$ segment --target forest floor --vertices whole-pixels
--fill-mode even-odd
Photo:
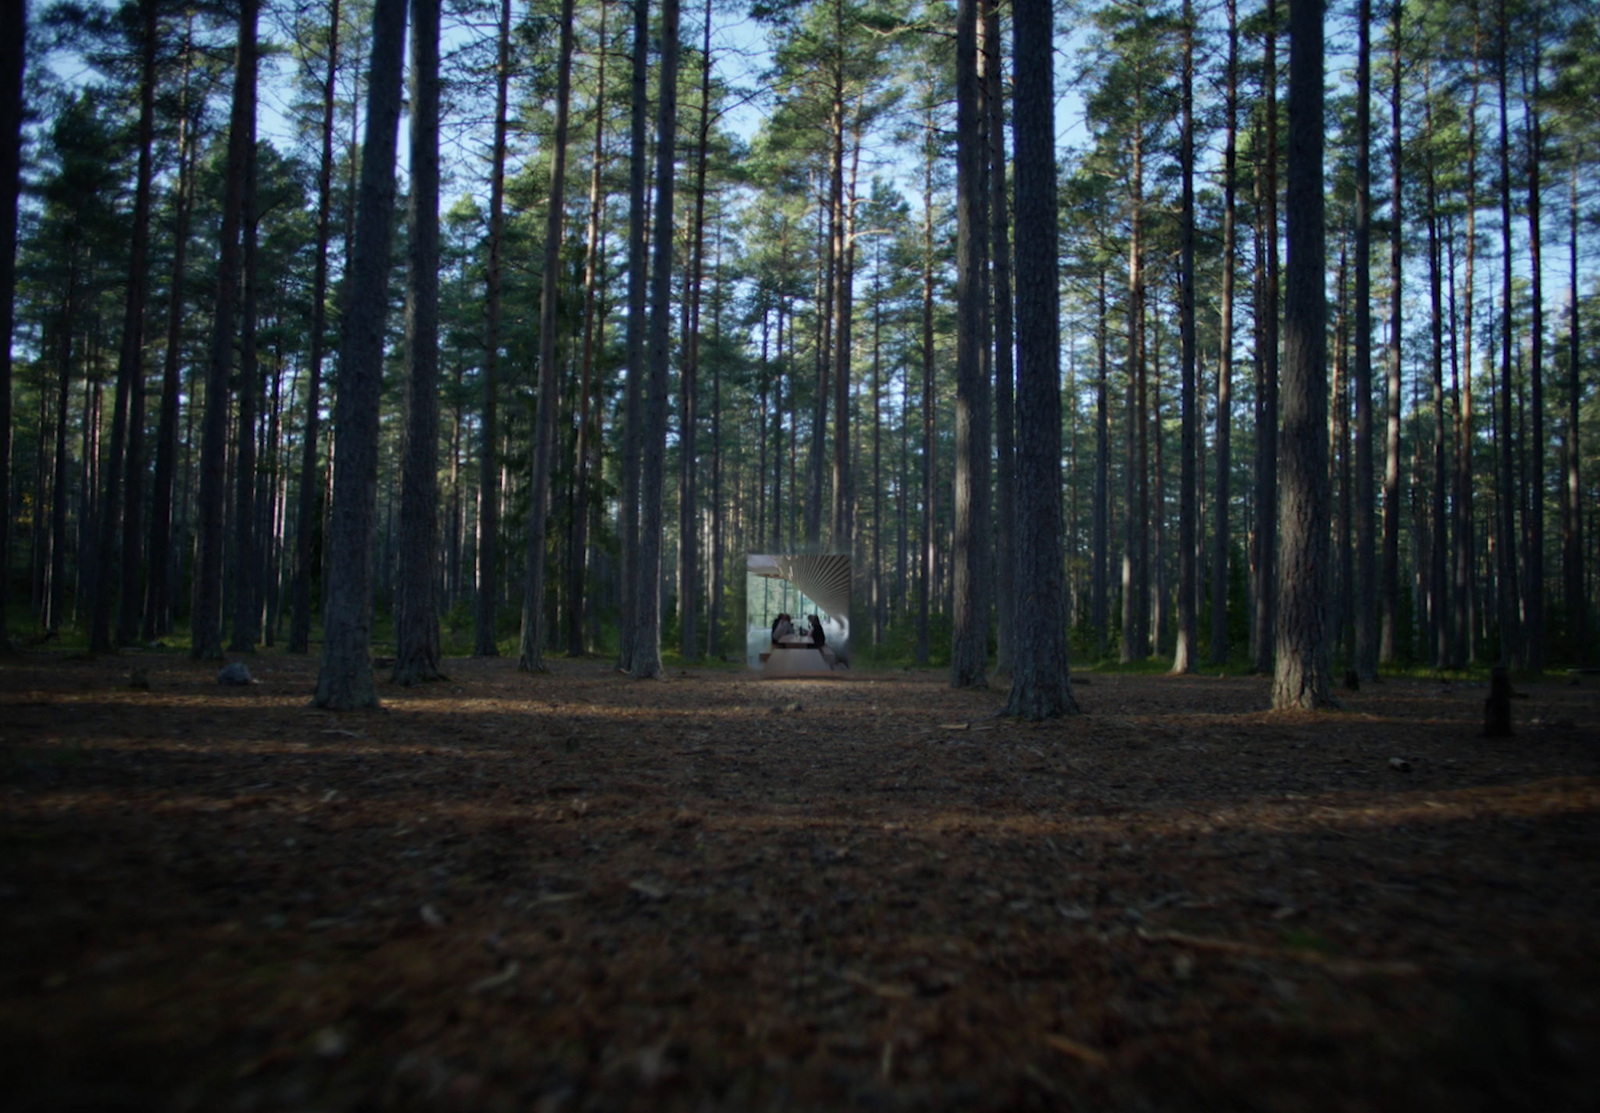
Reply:
[[[891,670],[785,682],[705,668],[633,683],[599,660],[553,660],[551,674],[530,678],[507,660],[448,660],[449,682],[383,693],[384,711],[337,715],[308,707],[316,662],[269,652],[246,659],[257,684],[219,687],[215,668],[154,652],[97,660],[26,655],[0,661],[0,1086],[10,1110],[694,1109],[1572,1110],[1594,1108],[1600,1076],[1600,677],[1522,684],[1514,739],[1481,738],[1482,686],[1396,678],[1347,694],[1339,712],[1273,715],[1261,678],[1079,676],[1082,716],[1035,726],[994,718],[1004,691],[950,691],[943,673]]]

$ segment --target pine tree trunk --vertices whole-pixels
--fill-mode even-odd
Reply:
[[[1333,619],[1329,634],[1330,653],[1338,652],[1351,668],[1354,660],[1354,553],[1352,524],[1353,484],[1350,408],[1349,265],[1347,243],[1341,242],[1338,282],[1338,313],[1332,335],[1334,340],[1332,406],[1330,425],[1331,450],[1337,455],[1330,463],[1330,477],[1338,482],[1337,502],[1333,505],[1337,521],[1334,532],[1335,556],[1333,563],[1337,570],[1338,588],[1332,610]]]
[[[1510,33],[1506,0],[1498,0],[1498,74],[1500,141],[1500,193],[1503,284],[1501,303],[1500,420],[1496,438],[1499,470],[1498,499],[1499,504],[1498,577],[1496,588],[1500,629],[1500,664],[1517,665],[1522,663],[1519,586],[1517,573],[1515,508],[1518,494],[1513,463],[1515,428],[1512,413],[1513,389],[1512,341],[1513,327],[1513,257],[1511,239],[1512,216],[1508,108],[1508,40]]]
[[[144,461],[144,408],[145,384],[142,352],[146,295],[146,265],[142,259],[130,272],[129,302],[133,300],[134,285],[138,287],[137,331],[141,349],[135,353],[129,399],[125,491],[122,525],[119,603],[115,640],[117,645],[131,645],[137,642],[144,595],[143,587]],[[142,65],[139,137],[140,155],[135,204],[133,254],[147,257],[151,195],[150,151],[153,141],[157,16],[155,0],[143,0],[142,8],[145,44]],[[124,318],[124,349],[129,324]]]
[[[1327,405],[1325,252],[1323,220],[1323,3],[1290,4],[1290,38],[1287,212],[1288,265],[1285,305],[1285,351],[1282,408],[1284,450],[1280,486],[1282,535],[1280,552],[1273,704],[1275,710],[1316,708],[1330,704],[1329,647],[1326,635],[1329,501],[1327,458]]]
[[[1277,131],[1277,38],[1278,16],[1276,0],[1268,0],[1265,72],[1265,143],[1262,194],[1266,262],[1262,292],[1261,384],[1258,398],[1256,500],[1256,569],[1253,650],[1255,672],[1273,674],[1275,618],[1277,592],[1279,416],[1279,290],[1277,171],[1279,153]]]
[[[317,224],[312,293],[310,345],[305,396],[306,414],[301,446],[301,463],[297,508],[290,625],[288,652],[305,654],[309,650],[313,540],[317,525],[317,495],[321,487],[318,459],[323,354],[325,345],[328,274],[327,252],[331,233],[331,198],[336,92],[339,52],[340,0],[331,0],[327,68],[323,86],[321,157],[318,173]]]
[[[695,158],[695,187],[687,256],[689,274],[684,294],[683,314],[685,322],[682,363],[679,374],[679,437],[678,516],[678,597],[679,653],[687,660],[696,660],[700,654],[698,619],[701,588],[698,490],[700,319],[704,265],[705,184],[709,159],[711,54],[710,50],[711,12],[708,0],[703,19],[704,38]]]
[[[1432,452],[1431,526],[1433,535],[1430,548],[1428,606],[1428,658],[1436,669],[1444,670],[1449,664],[1450,646],[1447,598],[1447,565],[1448,543],[1445,400],[1443,365],[1444,359],[1442,245],[1439,228],[1437,177],[1434,161],[1434,128],[1432,96],[1429,89],[1427,114],[1427,161],[1426,172],[1430,321],[1432,345],[1431,358],[1434,422]]]
[[[1078,711],[1071,689],[1067,645],[1067,618],[1061,574],[1063,556],[1060,487],[1061,402],[1058,375],[1060,340],[1054,109],[1052,4],[1047,0],[1017,0],[1014,7],[1015,149],[1018,272],[1031,277],[1019,288],[1017,304],[1018,387],[1017,432],[1016,585],[1018,589],[1011,690],[1006,713],[1037,721]]]
[[[595,135],[589,190],[589,219],[586,235],[586,246],[579,424],[575,463],[576,472],[572,554],[568,569],[568,656],[579,656],[585,651],[586,565],[591,470],[589,456],[600,439],[591,426],[597,419],[591,414],[596,348],[604,346],[604,319],[597,310],[599,287],[604,278],[601,241],[602,217],[608,194],[601,190],[606,157],[605,144],[605,98],[608,45],[607,32],[607,5],[601,0],[599,38],[596,49],[597,89],[595,96]]]
[[[190,27],[186,27],[183,51],[183,75],[178,110],[177,168],[174,201],[173,259],[169,283],[167,325],[163,362],[162,395],[157,428],[148,553],[148,567],[142,638],[150,643],[172,629],[172,580],[175,567],[172,534],[180,395],[180,369],[186,264],[190,222],[195,136],[189,104],[192,49]]]
[[[881,245],[874,242],[874,255],[872,299],[873,305],[872,369],[872,445],[873,461],[871,580],[870,585],[872,616],[872,646],[882,646],[887,618],[887,604],[885,596],[883,568],[882,459],[883,377],[882,354],[882,274]]]
[[[1016,521],[1015,370],[1013,359],[1014,336],[1005,136],[1005,114],[1002,73],[1002,51],[997,0],[983,0],[985,102],[988,114],[989,207],[993,297],[996,465],[996,572],[995,576],[998,629],[996,668],[1001,673],[1010,671],[1016,606],[1014,530]]]
[[[1153,527],[1144,536],[1153,542],[1153,559],[1144,558],[1144,565],[1153,584],[1141,597],[1150,601],[1147,625],[1150,650],[1156,656],[1162,656],[1167,602],[1165,547],[1167,516],[1164,422],[1163,413],[1161,343],[1164,336],[1163,317],[1158,308],[1152,315],[1150,355],[1148,361],[1150,389],[1150,402],[1147,420],[1142,426],[1141,437],[1147,433],[1154,443],[1154,452],[1148,471],[1153,478],[1154,492],[1147,512]]]
[[[495,120],[492,158],[486,302],[485,351],[479,453],[480,474],[476,553],[477,569],[474,614],[474,656],[497,657],[497,607],[499,600],[500,504],[501,500],[498,405],[500,348],[502,261],[504,238],[504,183],[507,140],[508,90],[510,64],[511,0],[501,0],[499,17]]]
[[[1478,639],[1477,572],[1473,486],[1473,396],[1472,379],[1476,245],[1477,172],[1477,113],[1480,78],[1481,26],[1477,2],[1472,3],[1472,64],[1466,121],[1466,146],[1465,205],[1466,221],[1461,354],[1461,366],[1456,443],[1455,504],[1456,514],[1454,586],[1455,602],[1454,664],[1460,668],[1477,659]]]
[[[1103,658],[1109,650],[1110,455],[1108,306],[1107,271],[1103,262],[1098,268],[1096,278],[1096,329],[1095,426],[1096,448],[1092,518],[1091,618],[1094,634],[1094,657]]]
[[[6,618],[11,564],[11,517],[10,510],[13,385],[11,349],[13,328],[20,171],[23,75],[25,63],[26,0],[7,5],[0,19],[0,71],[6,75],[0,87],[0,347],[0,425],[0,515],[0,654],[12,649]],[[44,484],[41,471],[38,484]]]
[[[935,430],[936,406],[933,305],[934,269],[933,240],[933,172],[935,148],[932,90],[925,107],[926,123],[923,192],[923,242],[921,370],[922,374],[922,507],[919,554],[918,601],[915,662],[919,665],[927,665],[930,653],[930,612],[933,587],[935,544]]]
[[[721,357],[713,366],[711,435],[711,546],[707,603],[706,653],[714,658],[719,657],[722,649],[721,614],[724,590],[724,513],[722,491],[723,448],[722,441],[722,394]],[[714,262],[715,274],[712,298],[712,343],[714,351],[720,351],[723,299],[721,255],[722,235],[722,211],[719,206]]]
[[[626,377],[622,478],[619,581],[620,608],[618,669],[632,673],[637,629],[640,546],[639,518],[643,432],[643,394],[648,346],[646,316],[648,276],[647,269],[646,189],[647,167],[649,0],[635,0],[631,96],[629,253]]]
[[[1582,394],[1579,289],[1579,181],[1580,151],[1575,145],[1572,155],[1569,198],[1569,285],[1571,300],[1569,309],[1567,398],[1568,410],[1564,433],[1563,520],[1563,591],[1568,626],[1576,663],[1581,666],[1590,663],[1589,628],[1589,609],[1585,594],[1582,532],[1583,526],[1581,471],[1580,404]]]
[[[989,614],[989,395],[983,372],[985,270],[988,238],[983,203],[985,145],[977,57],[977,0],[958,0],[956,33],[957,145],[957,276],[955,533],[952,550],[954,603],[951,683],[953,687],[985,687]]]
[[[1194,74],[1193,51],[1193,10],[1191,0],[1184,0],[1184,40],[1182,100],[1180,250],[1180,326],[1181,358],[1179,407],[1181,432],[1179,506],[1177,632],[1172,673],[1191,673],[1199,659],[1197,606],[1198,585],[1198,463],[1197,360],[1195,314],[1195,227],[1193,94]]]
[[[217,288],[203,415],[197,528],[198,532],[194,600],[191,616],[191,658],[216,661],[222,657],[222,599],[226,488],[228,403],[241,253],[240,239],[244,210],[244,194],[254,132],[257,56],[256,38],[257,0],[244,0],[241,6],[220,247],[218,255]]]
[[[1525,665],[1535,673],[1543,670],[1545,658],[1544,540],[1545,532],[1545,453],[1543,368],[1544,334],[1541,208],[1542,146],[1542,124],[1538,108],[1542,95],[1540,69],[1542,63],[1541,8],[1533,7],[1532,58],[1527,67],[1533,75],[1533,89],[1525,92],[1525,129],[1527,148],[1527,203],[1530,302],[1529,403],[1529,431],[1527,472],[1531,479],[1528,500],[1525,618]]]
[[[662,671],[659,642],[664,488],[672,276],[675,143],[677,103],[679,0],[663,0],[661,24],[662,58],[658,98],[655,220],[649,331],[649,383],[642,430],[638,566],[636,570],[632,676],[637,679],[659,677]]]
[[[334,428],[337,450],[334,457],[324,647],[314,705],[337,711],[378,706],[371,659],[372,546],[375,532],[379,420],[396,159],[406,15],[406,0],[375,0],[367,117],[350,271],[345,282]]]
[[[279,628],[282,576],[282,553],[284,536],[286,488],[282,464],[284,441],[282,422],[283,353],[281,344],[275,344],[271,394],[266,435],[264,439],[268,457],[258,483],[258,535],[264,539],[261,567],[261,580],[263,587],[262,609],[265,621],[262,633],[263,646],[274,647]],[[283,321],[274,319],[274,328],[281,327]]]
[[[405,424],[400,477],[400,527],[397,588],[394,608],[396,644],[392,681],[404,687],[441,678],[438,597],[438,559],[439,229],[438,220],[440,87],[439,72],[440,0],[413,0],[411,37],[409,259],[405,330]]]
[[[232,581],[233,636],[228,648],[230,652],[253,652],[260,633],[260,566],[258,560],[259,535],[256,530],[257,415],[260,402],[257,343],[258,321],[258,212],[254,122],[253,117],[246,171],[242,235],[243,300],[241,318],[238,421],[235,450],[234,499],[234,561]]]
[[[144,312],[149,235],[155,79],[156,0],[139,0],[141,69],[139,90],[138,161],[130,245],[128,282],[125,295],[112,428],[112,442],[100,515],[89,639],[91,653],[108,653],[113,647],[111,624],[116,584],[137,603],[138,548],[119,553],[119,541],[123,528],[123,502],[125,478],[129,496],[127,509],[136,522],[139,509],[136,493],[143,479],[138,459],[129,457],[130,429],[134,395],[139,391],[142,373]],[[131,574],[125,581],[121,565],[125,561]]]
[[[814,552],[822,546],[822,508],[827,416],[830,392],[834,316],[831,307],[836,260],[832,230],[839,208],[830,187],[828,203],[817,206],[817,268],[812,302],[820,309],[814,315],[815,340],[813,346],[814,388],[810,435],[807,442],[804,523],[804,543]],[[840,113],[836,112],[830,116],[829,165],[842,158],[842,125]]]
[[[1370,59],[1371,0],[1360,0],[1357,24],[1359,38],[1357,61],[1354,244],[1355,303],[1353,388],[1355,420],[1355,578],[1353,586],[1355,625],[1354,667],[1361,682],[1377,678],[1378,648],[1378,606],[1376,548],[1376,500],[1373,452],[1373,388],[1371,294],[1371,201],[1370,178],[1371,132],[1370,114],[1371,92]]]
[[[540,313],[539,371],[532,467],[532,481],[519,658],[519,669],[532,672],[544,672],[543,651],[545,640],[545,575],[552,466],[560,399],[558,386],[557,337],[561,279],[560,257],[565,205],[565,166],[570,101],[573,9],[572,0],[562,0],[555,131],[551,148],[552,169],[547,205]]]
[[[1143,267],[1143,229],[1144,155],[1141,135],[1134,135],[1130,178],[1131,200],[1129,245],[1127,390],[1124,540],[1120,661],[1126,663],[1148,658],[1148,487],[1147,422],[1143,419],[1147,409],[1144,340],[1145,293]],[[1142,107],[1136,92],[1135,118],[1142,118]]]
[[[50,636],[59,633],[65,614],[67,528],[69,493],[69,462],[67,444],[67,432],[73,350],[73,327],[77,309],[78,263],[76,242],[66,244],[67,262],[66,290],[56,338],[57,353],[56,412],[54,422],[53,480],[51,487],[51,516],[45,627]]]
[[[1237,266],[1236,206],[1238,87],[1238,28],[1236,0],[1227,0],[1228,48],[1225,78],[1225,135],[1223,173],[1222,273],[1221,277],[1216,416],[1216,482],[1209,660],[1213,666],[1225,665],[1229,654],[1228,621],[1228,594],[1231,551],[1232,385],[1235,286]]]
[[[1402,508],[1400,496],[1400,446],[1402,387],[1403,278],[1403,152],[1400,60],[1403,4],[1395,0],[1391,33],[1391,194],[1390,237],[1390,342],[1387,365],[1387,382],[1383,535],[1383,555],[1379,663],[1392,664],[1398,660],[1402,635],[1398,629],[1400,588],[1399,533]]]

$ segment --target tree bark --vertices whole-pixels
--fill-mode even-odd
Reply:
[[[720,655],[722,643],[721,616],[724,588],[724,512],[722,492],[723,449],[722,436],[722,366],[720,355],[713,367],[711,435],[711,545],[707,612],[706,653],[714,657]],[[712,343],[714,351],[720,351],[723,300],[721,259],[722,211],[719,206],[714,262],[715,274],[712,297]],[[734,513],[738,515],[737,502]]]
[[[1402,388],[1403,276],[1403,154],[1401,83],[1401,45],[1403,6],[1400,0],[1394,0],[1391,36],[1391,205],[1390,228],[1390,341],[1387,365],[1387,382],[1383,534],[1383,558],[1381,592],[1380,663],[1391,664],[1397,661],[1400,653],[1399,608],[1399,532],[1402,509],[1400,495],[1400,445]]]
[[[1500,418],[1497,438],[1499,474],[1498,494],[1499,518],[1497,599],[1498,603],[1500,645],[1499,664],[1514,665],[1522,663],[1519,586],[1517,574],[1515,508],[1517,503],[1513,451],[1516,427],[1512,415],[1513,385],[1512,344],[1513,320],[1513,257],[1511,239],[1512,216],[1508,106],[1508,42],[1510,31],[1506,0],[1498,0],[1498,76],[1500,140],[1500,195],[1503,272],[1499,406]]]
[[[1216,416],[1216,484],[1210,630],[1210,664],[1220,666],[1226,663],[1229,651],[1227,611],[1231,550],[1232,382],[1235,287],[1237,263],[1236,207],[1238,84],[1238,25],[1236,0],[1227,0],[1228,44],[1225,77],[1225,133],[1223,175],[1222,273],[1221,277]]]
[[[1541,207],[1542,197],[1542,123],[1538,107],[1542,96],[1540,68],[1542,47],[1540,7],[1533,6],[1532,57],[1527,67],[1532,73],[1533,89],[1525,94],[1525,126],[1527,149],[1527,208],[1530,300],[1529,405],[1529,432],[1527,472],[1531,479],[1528,501],[1525,614],[1525,665],[1534,672],[1543,671],[1545,657],[1544,580],[1545,493],[1544,391],[1543,386],[1544,339]]]
[[[990,183],[989,206],[993,299],[996,465],[996,593],[998,633],[996,667],[1002,673],[1011,668],[1016,602],[1016,557],[1015,546],[1016,506],[1015,387],[1013,299],[1006,163],[1004,90],[1002,76],[1002,51],[997,0],[984,0],[983,14],[985,34],[985,101],[988,112]]]
[[[1376,547],[1376,498],[1373,453],[1373,387],[1371,293],[1371,206],[1370,173],[1371,133],[1370,112],[1371,92],[1370,59],[1371,0],[1360,0],[1357,19],[1358,41],[1357,61],[1354,241],[1355,306],[1353,387],[1355,422],[1355,578],[1352,588],[1354,599],[1354,667],[1361,682],[1377,679],[1378,647],[1378,607]]]
[[[1447,595],[1448,582],[1447,565],[1449,526],[1447,515],[1446,432],[1445,420],[1442,247],[1435,161],[1433,105],[1430,88],[1427,109],[1427,162],[1426,171],[1429,287],[1434,430],[1433,434],[1430,502],[1432,538],[1429,550],[1427,657],[1434,668],[1442,670],[1449,665],[1450,646]]]
[[[1017,270],[1031,278],[1019,288],[1017,306],[1018,383],[1018,475],[1015,531],[1017,601],[1011,690],[1005,712],[1035,721],[1077,712],[1071,688],[1067,643],[1067,614],[1063,596],[1060,445],[1061,427],[1058,249],[1053,76],[1053,18],[1050,0],[1017,0],[1014,7],[1015,157],[1018,235]]]
[[[1298,0],[1290,5],[1289,133],[1287,200],[1288,263],[1285,306],[1285,353],[1282,404],[1284,451],[1280,487],[1282,529],[1273,704],[1275,710],[1316,708],[1330,704],[1329,649],[1326,635],[1329,507],[1330,497],[1327,464],[1327,398],[1325,252],[1323,217],[1323,3],[1319,0]]]
[[[436,0],[412,0],[411,34],[409,260],[405,331],[405,422],[400,481],[400,529],[395,616],[396,650],[392,681],[404,687],[441,678],[438,599],[438,546],[439,242],[440,2]]]
[[[240,235],[244,212],[245,179],[253,142],[256,95],[257,48],[256,44],[257,0],[243,0],[241,6],[217,279],[217,290],[209,359],[202,430],[195,593],[191,616],[191,658],[212,661],[222,657],[222,594],[226,489],[228,399],[241,254]]]
[[[241,312],[238,421],[235,450],[234,499],[233,636],[228,648],[230,652],[252,652],[260,634],[260,567],[257,559],[259,542],[255,509],[257,458],[256,428],[260,396],[257,343],[258,303],[258,193],[254,116],[246,168],[242,236],[243,302]]]
[[[1581,151],[1575,144],[1572,153],[1569,199],[1569,285],[1571,300],[1569,308],[1567,410],[1564,446],[1563,592],[1568,626],[1576,663],[1582,667],[1590,662],[1589,627],[1589,609],[1585,595],[1583,549],[1583,497],[1581,481],[1580,403],[1582,395],[1579,278],[1579,172]]]
[[[1094,649],[1096,659],[1103,658],[1109,651],[1110,456],[1108,299],[1106,266],[1102,262],[1096,274],[1096,338],[1095,419],[1096,457],[1093,498],[1091,596],[1091,619],[1095,638]]]
[[[178,162],[174,198],[173,256],[168,295],[167,329],[163,359],[162,394],[157,430],[148,551],[148,567],[142,638],[149,643],[172,630],[172,582],[175,565],[172,541],[172,520],[178,441],[178,423],[180,403],[180,369],[186,266],[192,199],[195,132],[189,105],[192,56],[191,23],[186,26],[183,50],[183,77],[179,100]]]
[[[931,88],[928,92],[924,141],[922,287],[921,339],[922,407],[922,505],[919,558],[916,647],[915,663],[926,666],[930,653],[930,616],[935,547],[935,435],[936,403],[933,298],[934,272],[933,239],[933,171],[935,147],[933,92]]]
[[[951,682],[953,687],[985,687],[989,614],[989,391],[983,376],[984,273],[988,240],[983,201],[984,140],[977,58],[977,0],[958,0],[956,33],[957,115],[957,361],[955,518],[953,557],[954,615]]]
[[[1149,598],[1148,565],[1149,481],[1146,409],[1144,242],[1144,154],[1142,134],[1135,129],[1130,176],[1131,202],[1128,260],[1128,324],[1125,496],[1122,619],[1120,662],[1142,661],[1149,656],[1148,626]],[[1136,92],[1135,119],[1142,119],[1142,105]]]
[[[592,426],[597,418],[591,414],[596,349],[604,345],[604,318],[597,310],[599,288],[603,280],[602,238],[603,212],[609,194],[602,190],[603,172],[606,162],[605,137],[605,96],[608,47],[607,28],[608,5],[602,0],[600,7],[599,42],[596,49],[597,89],[595,96],[595,135],[589,190],[589,219],[586,235],[586,245],[579,427],[575,461],[576,473],[572,552],[568,570],[568,656],[580,656],[584,651],[585,614],[588,606],[586,595],[587,522],[590,499],[590,455],[600,439]]]
[[[138,273],[138,336],[141,348],[135,355],[129,395],[125,493],[122,521],[119,604],[115,640],[118,645],[133,645],[138,639],[141,611],[145,596],[143,589],[144,461],[144,411],[145,383],[142,352],[145,308],[147,300],[144,260],[130,274]],[[133,253],[148,256],[151,173],[148,165],[153,138],[157,16],[155,0],[143,0],[145,39],[141,83],[141,103],[139,133],[140,166],[135,205]],[[138,190],[143,192],[143,210],[139,205]],[[124,320],[124,347],[129,319]],[[129,301],[133,300],[133,284],[130,280]]]
[[[501,293],[504,232],[504,185],[507,137],[508,91],[510,64],[511,0],[501,0],[496,75],[496,102],[490,192],[488,261],[486,278],[485,349],[479,455],[480,474],[477,537],[477,580],[474,610],[474,656],[497,657],[497,612],[499,599],[500,511],[501,500],[498,404],[501,333]]]
[[[1472,460],[1473,428],[1473,396],[1472,379],[1476,245],[1477,169],[1477,113],[1480,80],[1481,24],[1478,3],[1474,0],[1471,4],[1472,32],[1472,63],[1466,120],[1465,270],[1463,288],[1462,341],[1459,348],[1464,363],[1457,396],[1458,416],[1455,488],[1456,519],[1454,583],[1455,607],[1454,662],[1458,668],[1477,658],[1478,614],[1476,592],[1476,554]]]
[[[325,345],[328,274],[327,252],[331,233],[331,191],[334,160],[333,147],[339,50],[340,0],[331,0],[327,67],[323,85],[321,156],[318,173],[317,222],[310,329],[310,349],[305,396],[306,416],[302,434],[300,479],[297,504],[295,553],[288,652],[308,653],[311,621],[311,582],[313,574],[313,536],[317,526],[317,495],[322,483],[318,460],[323,355]]]
[[[25,60],[26,14],[27,0],[19,0],[0,14],[0,69],[6,76],[0,86],[0,343],[4,348],[0,362],[0,493],[5,493],[0,515],[0,654],[12,649],[6,618],[11,548],[11,516],[9,508],[12,437],[12,370],[11,347],[13,330],[21,143],[22,95]]]
[[[687,328],[682,339],[683,355],[679,378],[680,435],[678,500],[679,519],[678,588],[679,651],[686,661],[699,658],[698,604],[701,591],[698,474],[699,426],[700,315],[704,266],[705,186],[709,160],[711,47],[711,6],[708,0],[704,10],[699,113],[696,137],[694,203],[689,233],[688,274],[683,311]]]
[[[406,0],[375,0],[368,107],[350,272],[346,280],[335,415],[336,452],[334,461],[324,648],[314,705],[337,711],[378,706],[371,659],[372,551],[376,522],[377,449],[392,218],[406,15]]]
[[[639,680],[662,675],[659,638],[661,563],[668,378],[670,356],[671,274],[673,251],[674,158],[677,108],[679,0],[662,0],[662,57],[658,98],[654,254],[651,281],[648,397],[641,439],[641,484],[639,514],[639,558],[635,588],[634,651],[631,676]]]
[[[552,463],[556,430],[556,415],[560,408],[557,366],[557,336],[561,278],[560,257],[565,205],[565,168],[568,131],[573,43],[573,0],[562,0],[555,129],[551,149],[552,166],[546,218],[543,275],[540,308],[539,380],[532,465],[532,485],[519,659],[519,669],[532,672],[546,672],[542,656],[545,637],[545,574]]]
[[[1277,592],[1279,416],[1279,292],[1277,172],[1278,157],[1277,112],[1277,28],[1279,19],[1276,0],[1268,0],[1265,72],[1265,145],[1262,192],[1266,268],[1263,276],[1261,370],[1257,423],[1256,536],[1255,630],[1253,640],[1255,672],[1273,674],[1276,596]]]
[[[649,0],[634,0],[634,52],[631,79],[629,260],[626,377],[621,501],[619,591],[620,597],[619,670],[632,673],[638,620],[639,548],[640,544],[639,515],[643,437],[643,391],[646,372],[648,326],[646,320],[648,276],[647,267],[646,192],[647,168]]]
[[[111,623],[116,587],[136,605],[140,554],[137,547],[119,552],[119,535],[123,533],[124,487],[126,482],[127,510],[136,543],[142,469],[136,456],[129,453],[135,395],[142,390],[143,331],[149,234],[154,110],[156,34],[156,0],[138,0],[141,32],[137,171],[130,243],[129,268],[119,352],[112,429],[112,442],[100,515],[90,628],[90,652],[107,654],[113,647]],[[8,490],[0,487],[0,496],[9,501]]]
[[[1180,424],[1181,428],[1179,502],[1177,634],[1172,672],[1178,674],[1192,672],[1199,657],[1197,608],[1198,578],[1198,424],[1196,379],[1195,262],[1194,124],[1193,111],[1194,64],[1193,59],[1194,15],[1191,0],[1184,0],[1183,29],[1182,133],[1180,140],[1181,205],[1180,216]]]

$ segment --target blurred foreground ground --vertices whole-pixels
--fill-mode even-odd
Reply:
[[[95,661],[26,656],[0,661],[0,1083],[8,1109],[356,1110],[1593,1109],[1600,1091],[1600,690],[1594,678],[1523,685],[1515,739],[1481,739],[1483,687],[1394,680],[1348,695],[1341,713],[1271,715],[1264,679],[1094,677],[1077,692],[1088,715],[1036,726],[991,719],[1005,692],[951,692],[943,674],[895,672],[785,681],[694,669],[635,684],[599,661],[556,661],[549,676],[519,675],[512,661],[448,661],[449,681],[409,692],[384,686],[385,711],[338,715],[309,708],[316,662],[268,653],[245,659],[259,684],[220,688],[214,668],[155,653]]]

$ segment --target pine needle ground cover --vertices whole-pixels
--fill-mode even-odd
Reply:
[[[1348,694],[1341,713],[1272,715],[1265,679],[1097,676],[1077,690],[1087,716],[1036,726],[991,718],[1006,693],[950,691],[942,673],[882,672],[786,683],[726,672],[673,670],[667,682],[630,682],[598,660],[556,661],[547,676],[519,674],[510,660],[450,660],[448,682],[385,693],[384,711],[341,715],[308,708],[316,662],[263,653],[247,661],[257,684],[220,688],[214,668],[163,654],[89,661],[25,656],[0,663],[0,1071],[10,1109],[1431,1109],[1587,1109],[1600,1088],[1600,690],[1593,678],[1522,685],[1514,739],[1480,738],[1484,688],[1399,679]]]

